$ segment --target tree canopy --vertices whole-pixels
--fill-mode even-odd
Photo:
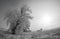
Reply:
[[[32,19],[34,17],[30,16],[31,11],[32,12],[28,6],[24,5],[21,9],[19,8],[18,10],[18,8],[7,12],[5,15],[5,19],[4,17],[5,20],[7,17],[8,21],[7,19],[7,26],[10,22],[10,29],[9,27],[8,31],[14,34],[18,34],[22,32],[26,32],[29,28],[30,27],[30,23],[29,19]]]

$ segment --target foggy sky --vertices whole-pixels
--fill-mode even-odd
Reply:
[[[0,13],[4,13],[6,11],[11,8],[11,9],[15,8],[19,6],[21,6],[27,2],[26,0],[0,0]]]
[[[47,30],[55,28],[60,27],[60,0],[32,0],[31,4],[30,4],[33,14],[32,12],[32,16],[34,16],[34,18],[31,22],[31,29],[33,30],[37,30],[41,28],[44,28],[42,29]],[[50,25],[44,25],[42,22],[43,18],[42,20],[43,15],[45,15],[46,14],[50,15],[53,20],[52,21]],[[33,27],[33,28],[32,29],[32,27]]]
[[[25,4],[28,4],[31,8],[32,12],[32,16],[35,18],[31,21],[31,30],[34,30],[32,31],[42,28],[40,27],[44,27],[46,30],[48,28],[49,30],[49,28],[47,25],[46,27],[42,25],[41,24],[41,19],[43,14],[50,14],[53,18],[54,16],[54,21],[50,24],[52,25],[48,25],[51,26],[50,28],[56,26],[54,27],[58,26],[59,28],[60,24],[60,1],[58,0],[28,0],[30,1],[24,0],[0,0],[0,28],[3,26],[7,26],[6,23],[7,20],[5,20],[3,21],[4,14],[9,10],[7,9],[13,9],[17,7],[21,7]]]

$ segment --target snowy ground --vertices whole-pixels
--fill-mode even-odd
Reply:
[[[2,31],[0,31],[0,39],[60,39],[60,32],[59,31],[60,29],[56,29],[58,30],[45,31],[41,32],[43,31],[37,32],[32,32],[24,33],[20,35],[13,35],[8,32]]]

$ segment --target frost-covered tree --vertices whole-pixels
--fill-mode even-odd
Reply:
[[[18,34],[22,32],[26,32],[29,28],[30,27],[30,23],[29,19],[33,19],[32,18],[30,15],[31,11],[29,7],[25,5],[20,9],[15,9],[7,12],[4,19],[8,18],[7,19],[9,20],[7,20],[7,24],[11,23],[10,24],[10,29],[9,27],[8,31],[14,34]]]

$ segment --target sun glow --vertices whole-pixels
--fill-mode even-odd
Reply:
[[[44,30],[48,30],[53,29],[59,27],[60,27],[60,8],[59,10],[60,6],[60,3],[59,5],[60,1],[57,0],[56,2],[56,0],[52,1],[53,0],[49,1],[51,0],[47,1],[39,0],[40,1],[34,0],[30,3],[29,7],[30,5],[32,12],[32,16],[34,17],[32,21],[31,22],[31,28],[30,26],[31,30],[39,30],[41,28]]]
[[[45,25],[49,25],[52,21],[52,17],[49,15],[43,15],[42,19],[42,23]]]

